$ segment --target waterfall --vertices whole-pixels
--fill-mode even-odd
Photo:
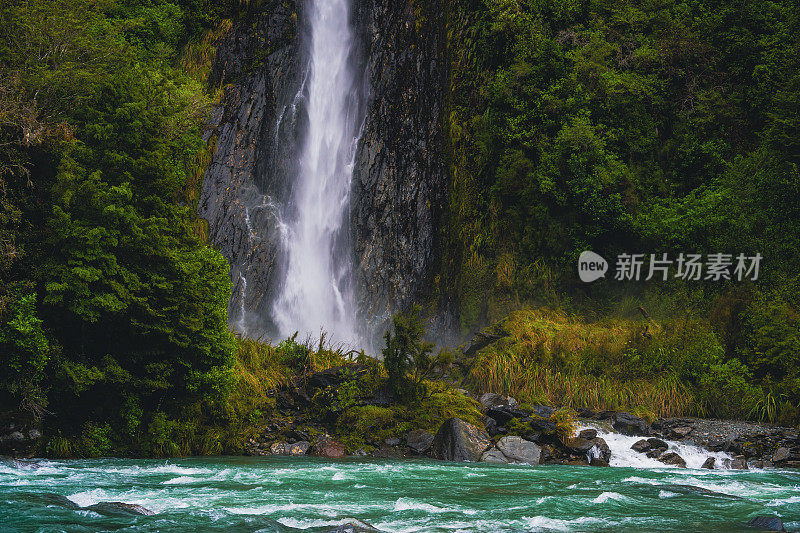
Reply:
[[[352,283],[352,253],[349,235],[350,188],[356,148],[363,119],[356,82],[351,66],[353,45],[349,0],[311,0],[309,7],[311,38],[310,59],[306,81],[300,91],[306,91],[308,126],[304,142],[299,151],[299,174],[292,191],[291,206],[284,214],[287,229],[281,245],[287,262],[285,277],[272,306],[273,319],[283,337],[299,331],[301,336],[318,336],[323,329],[337,341],[357,345],[359,339]]]

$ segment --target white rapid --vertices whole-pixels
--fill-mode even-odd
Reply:
[[[335,341],[355,345],[359,340],[351,278],[352,264],[348,227],[350,188],[355,153],[361,124],[356,82],[351,68],[352,36],[349,0],[310,0],[311,49],[309,70],[305,89],[308,105],[308,130],[299,157],[299,180],[294,184],[292,212],[287,221],[288,230],[283,245],[288,264],[285,280],[273,304],[273,317],[281,335],[287,336],[299,331],[301,337],[318,337],[323,330]]]
[[[588,424],[579,426],[578,431],[589,428],[598,430],[598,437],[605,440],[611,451],[610,467],[628,467],[648,469],[678,468],[663,463],[654,458],[649,458],[643,453],[637,452],[630,447],[644,437],[635,437],[609,431],[600,424]],[[679,442],[666,440],[665,442],[669,445],[667,452],[675,452],[683,458],[688,468],[693,469],[700,469],[703,463],[710,457],[715,457],[715,469],[727,469],[732,459],[730,455],[724,452],[711,452],[700,447]]]

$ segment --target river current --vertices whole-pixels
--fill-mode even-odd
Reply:
[[[338,461],[281,457],[264,458],[224,457],[159,460],[103,459],[0,463],[0,531],[192,531],[261,532],[324,531],[358,520],[386,532],[449,531],[753,531],[744,525],[755,515],[781,515],[788,530],[800,530],[800,471],[749,471],[660,468],[495,465],[480,463],[449,463],[424,460],[399,461],[352,459]],[[72,510],[40,495],[49,493],[62,496],[83,507],[106,500],[140,504],[156,513],[152,516],[107,517],[85,509]]]

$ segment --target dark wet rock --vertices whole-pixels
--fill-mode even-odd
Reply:
[[[522,438],[517,436],[508,436],[500,439],[497,444],[498,450],[511,461],[530,464],[540,464],[541,448],[537,445]]]
[[[12,457],[32,457],[37,451],[41,443],[41,432],[36,428],[18,426],[14,423],[0,427],[0,456],[4,455]]]
[[[714,457],[708,457],[702,465],[701,468],[706,469],[714,469],[716,460]]]
[[[499,450],[495,448],[490,448],[489,450],[485,451],[482,455],[480,459],[481,462],[506,464],[510,460]]]
[[[434,439],[434,435],[427,431],[419,429],[410,431],[407,435],[406,442],[408,447],[418,454],[424,454],[430,450]]]
[[[748,466],[746,460],[743,456],[736,456],[730,463],[730,469],[747,470]]]
[[[594,418],[598,420],[609,420],[613,419],[616,413],[617,412],[609,410],[605,410],[607,411],[601,411],[596,414]]]
[[[667,449],[666,447],[661,448],[661,447],[657,448],[653,448],[646,452],[646,457],[651,458],[657,459],[662,456]]]
[[[631,445],[631,449],[640,453],[644,453],[650,451],[652,447],[650,443],[646,439],[642,439]]]
[[[586,408],[578,408],[576,411],[579,417],[579,418],[583,418],[588,419],[596,418],[597,414],[596,412],[590,409]]]
[[[486,410],[486,415],[491,418],[495,420],[498,426],[502,426],[503,425],[514,418],[514,415],[506,409],[494,407],[491,407]]]
[[[663,440],[662,440],[658,438],[652,437],[647,439],[647,441],[653,449],[661,448],[666,449],[668,448],[668,444]]]
[[[610,466],[608,461],[601,458],[595,457],[593,457],[590,462],[590,466],[604,467],[608,467]]]
[[[530,423],[530,426],[533,432],[542,434],[547,435],[555,433],[557,429],[555,422],[545,419],[533,418]]]
[[[484,419],[484,425],[486,430],[490,436],[494,436],[498,434],[497,429],[498,425],[496,420],[492,417],[486,416]]]
[[[93,511],[99,514],[110,516],[125,516],[129,515],[150,516],[155,514],[154,512],[138,504],[131,504],[120,502],[100,502],[83,508],[85,509]]]
[[[616,412],[613,417],[613,421],[612,425],[615,430],[625,435],[632,436],[646,436],[650,434],[650,430],[649,426],[645,420],[626,412]]]
[[[757,516],[748,521],[747,526],[764,531],[777,531],[782,532],[786,530],[780,517],[774,516]]]
[[[309,449],[309,454],[316,457],[331,458],[341,458],[347,455],[345,446],[329,437],[325,436],[317,440]]]
[[[485,430],[457,418],[450,418],[442,424],[435,436],[432,444],[433,456],[438,459],[452,461],[479,461],[483,453],[492,444]]]
[[[286,445],[284,451],[286,455],[298,456],[307,454],[311,446],[310,442],[304,441],[298,441],[294,443]]]
[[[611,457],[612,453],[606,441],[601,438],[597,437],[591,440],[594,444],[593,448],[589,450],[589,456],[593,459],[591,460],[597,459],[606,463],[610,462]]]
[[[685,484],[664,484],[660,485],[654,485],[655,488],[681,494],[697,494],[733,500],[744,500],[744,498],[737,496],[715,491],[697,486]]]
[[[538,417],[543,418],[549,418],[555,413],[555,409],[552,407],[544,405],[533,405],[532,408],[533,413]]]
[[[594,441],[580,437],[576,437],[569,439],[566,443],[566,447],[575,452],[579,454],[588,454],[589,452],[595,445]]]
[[[71,510],[77,510],[81,507],[64,496],[53,493],[30,493],[21,495],[26,500],[44,506],[56,506]]]
[[[579,432],[579,437],[584,439],[591,440],[597,437],[597,430],[595,429],[585,429]]]
[[[657,459],[663,463],[668,465],[677,466],[682,468],[686,468],[686,463],[684,459],[678,454],[674,452],[667,452]]]

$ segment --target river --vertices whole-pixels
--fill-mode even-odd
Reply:
[[[387,532],[438,531],[754,531],[744,524],[755,515],[781,515],[790,531],[800,528],[800,471],[748,471],[659,468],[493,465],[480,463],[447,463],[421,459],[399,461],[352,459],[338,461],[281,457],[267,458],[221,457],[160,460],[104,459],[51,461],[43,460],[27,464],[0,463],[0,531],[86,531],[109,530],[140,531],[324,531],[357,519]],[[108,517],[86,510],[72,510],[42,500],[41,493],[56,493],[84,507],[104,500],[139,504],[157,513],[152,516]]]

